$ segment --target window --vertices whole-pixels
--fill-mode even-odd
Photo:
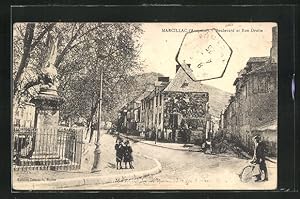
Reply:
[[[243,113],[241,113],[239,119],[240,125],[244,124],[243,123],[244,116]]]
[[[268,92],[273,92],[275,90],[276,86],[275,84],[276,84],[275,78],[277,77],[269,76],[268,76],[267,81],[266,85],[267,83]]]
[[[253,79],[253,93],[263,93],[267,92],[268,89],[266,88],[268,87],[267,82],[267,77],[265,76],[255,76]]]
[[[160,93],[160,98],[159,103],[160,107],[162,104],[162,95]]]
[[[259,77],[255,76],[254,75],[252,83],[253,89],[253,93],[257,93],[258,91],[258,78]]]
[[[15,125],[16,127],[20,127],[20,119],[16,119],[15,121]]]
[[[247,94],[248,92],[247,87],[247,83],[246,83],[243,88],[243,94],[245,98],[247,98]]]
[[[260,77],[259,80],[259,86],[258,84],[259,88],[259,92],[261,93],[265,93],[267,89],[265,88],[267,88],[266,83],[266,77],[264,76],[262,77]]]
[[[161,113],[159,113],[159,119],[158,124],[161,124]]]
[[[184,88],[188,86],[189,85],[187,81],[185,81],[181,86],[181,88]]]

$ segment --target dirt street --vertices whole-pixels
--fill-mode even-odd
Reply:
[[[76,189],[155,189],[232,189],[275,189],[276,187],[277,165],[272,163],[267,162],[267,166],[269,171],[269,181],[263,182],[254,182],[244,183],[240,181],[238,174],[243,167],[247,164],[248,160],[240,159],[227,155],[211,155],[198,152],[179,151],[152,146],[138,142],[136,143],[131,143],[135,154],[140,153],[156,158],[162,163],[162,172],[153,176],[149,176],[145,178],[132,180],[116,183],[112,183],[103,185],[99,185],[76,187]]]

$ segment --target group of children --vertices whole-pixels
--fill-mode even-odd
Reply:
[[[122,169],[122,160],[125,164],[125,169],[127,169],[127,166],[129,162],[129,167],[130,169],[134,169],[133,164],[132,166],[133,159],[132,152],[133,152],[132,148],[129,144],[129,142],[127,139],[124,143],[122,138],[118,137],[116,141],[115,147],[116,153],[116,157],[117,169]]]

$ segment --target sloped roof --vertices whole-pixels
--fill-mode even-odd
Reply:
[[[149,95],[149,91],[146,91],[143,93],[134,100],[137,101],[141,101],[143,98],[144,100],[144,98],[148,93]]]
[[[247,63],[256,62],[265,62],[269,60],[270,58],[270,56],[267,56],[263,57],[250,57]]]
[[[193,74],[191,69],[185,64],[183,64],[182,67],[179,68],[175,76],[175,77],[164,90],[164,92],[206,92],[201,82],[195,82],[194,80],[195,78]]]
[[[268,62],[270,58],[271,57],[268,56],[264,57],[250,57],[245,68],[244,68],[238,72],[238,76],[235,80],[233,84],[233,85],[237,85],[238,82],[246,75],[248,75],[254,73],[261,72],[265,72],[270,71],[269,66],[269,65],[265,63]],[[251,67],[249,67],[249,63],[256,63],[254,62],[259,63],[255,68]]]

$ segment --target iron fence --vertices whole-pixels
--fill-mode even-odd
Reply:
[[[53,128],[42,129],[24,128],[14,128],[13,133],[13,166],[15,170],[26,170],[30,169],[45,170],[45,169],[52,170],[66,170],[79,169],[81,164],[82,149],[83,141],[83,130],[78,129],[60,128],[59,129]]]

